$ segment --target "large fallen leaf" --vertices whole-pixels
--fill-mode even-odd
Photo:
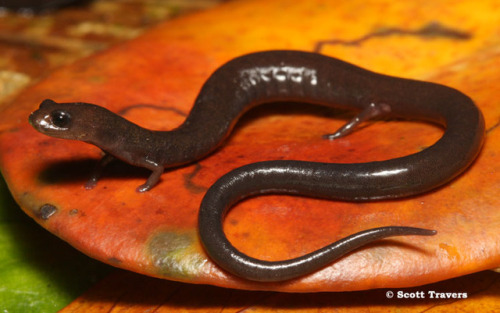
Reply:
[[[455,3],[443,0],[425,4],[384,1],[368,4],[363,1],[352,1],[341,4],[324,1],[300,1],[291,5],[284,1],[244,1],[229,3],[217,9],[165,24],[130,42],[56,72],[2,109],[0,120],[0,163],[3,175],[20,206],[41,225],[88,255],[113,265],[148,275],[176,280],[238,288],[292,291],[324,291],[414,286],[495,267],[500,264],[499,212],[498,125],[500,109],[496,103],[499,91],[492,83],[498,80],[500,57],[498,30],[500,17],[493,1]],[[223,272],[207,258],[199,243],[196,230],[197,210],[206,188],[228,170],[252,162],[270,159],[295,159],[332,162],[359,162],[392,158],[415,152],[433,143],[442,134],[440,129],[423,123],[396,121],[373,124],[343,139],[329,142],[321,139],[322,134],[331,132],[346,121],[333,110],[301,105],[283,113],[279,104],[260,108],[247,115],[224,147],[196,164],[166,172],[161,183],[150,192],[138,195],[134,190],[148,174],[124,165],[113,166],[93,191],[82,188],[89,171],[100,153],[97,148],[81,143],[58,140],[37,134],[27,123],[27,115],[45,98],[61,101],[83,101],[101,104],[146,127],[169,130],[180,124],[188,113],[200,87],[214,69],[235,56],[257,50],[291,48],[311,51],[322,41],[322,52],[383,73],[433,81],[453,86],[470,95],[484,111],[488,133],[483,152],[470,170],[447,186],[428,194],[409,199],[371,203],[347,203],[283,196],[258,197],[237,205],[228,216],[226,231],[231,241],[242,251],[258,258],[274,260],[298,256],[360,230],[378,226],[398,224],[437,229],[439,234],[435,237],[390,239],[363,248],[316,273],[291,282],[268,284],[247,282]],[[268,19],[267,12],[280,12]]]

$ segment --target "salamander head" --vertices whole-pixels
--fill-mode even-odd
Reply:
[[[57,103],[47,98],[41,103],[39,109],[31,113],[29,117],[30,124],[38,131],[42,133],[53,137],[86,141],[90,141],[95,137],[96,125],[102,124],[108,115],[113,113],[101,107],[92,104],[75,102],[76,103]]]

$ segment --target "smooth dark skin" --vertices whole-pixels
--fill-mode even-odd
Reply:
[[[302,257],[278,262],[261,261],[241,253],[229,243],[223,231],[223,221],[229,209],[237,202],[249,196],[269,193],[292,194],[350,201],[364,201],[405,197],[425,192],[447,183],[467,168],[479,153],[484,135],[484,121],[481,113],[469,97],[454,89],[441,85],[380,75],[333,58],[311,53],[294,51],[267,51],[239,57],[220,67],[204,84],[186,121],[175,130],[163,132],[144,129],[101,107],[84,103],[57,103],[46,99],[30,117],[30,123],[40,132],[55,137],[80,140],[93,144],[105,151],[106,155],[90,181],[89,187],[95,185],[101,168],[111,160],[110,155],[134,165],[149,168],[154,172],[138,190],[145,191],[154,186],[165,168],[190,163],[209,154],[225,140],[241,115],[251,108],[264,103],[289,101],[313,103],[339,108],[359,110],[360,114],[336,132],[324,138],[333,139],[347,135],[363,121],[380,116],[423,120],[443,126],[445,131],[442,137],[433,145],[416,154],[384,161],[349,164],[338,164],[300,161],[268,161],[249,164],[229,172],[212,185],[203,199],[199,214],[199,235],[208,255],[225,270],[246,279],[260,281],[278,281],[291,279],[316,271],[351,251],[376,240],[392,236],[413,235],[435,235],[435,230],[398,226],[389,226],[362,231]]]

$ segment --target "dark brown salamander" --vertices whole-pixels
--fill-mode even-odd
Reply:
[[[192,162],[209,154],[229,135],[239,117],[251,108],[264,103],[280,101],[306,102],[361,111],[358,116],[335,133],[325,137],[331,139],[347,135],[360,123],[373,117],[384,115],[393,117],[422,120],[438,124],[446,128],[443,136],[433,145],[415,154],[385,161],[349,164],[337,164],[299,161],[267,161],[250,164],[231,171],[218,180],[207,192],[202,202],[199,214],[199,235],[208,255],[225,270],[247,279],[261,281],[281,281],[301,276],[317,270],[358,247],[385,237],[405,235],[433,235],[436,231],[409,227],[390,226],[366,230],[343,239],[303,257],[279,262],[266,262],[249,257],[236,250],[226,239],[222,226],[225,215],[232,205],[248,196],[267,193],[293,194],[350,201],[399,198],[425,192],[444,184],[465,170],[477,156],[483,141],[484,123],[482,115],[471,99],[457,90],[437,84],[392,77],[371,72],[336,59],[312,53],[293,51],[267,51],[238,57],[222,66],[211,75],[202,88],[188,117],[180,127],[171,131],[155,131],[144,129],[101,107],[85,103],[57,103],[46,99],[30,117],[30,123],[40,132],[55,137],[85,141],[101,148],[106,154],[101,163],[102,168],[113,156],[131,164],[151,169],[153,173],[138,190],[144,192],[154,186],[165,168]],[[96,173],[88,186],[93,186],[99,177]]]

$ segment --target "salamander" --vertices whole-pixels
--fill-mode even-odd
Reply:
[[[255,259],[240,252],[226,239],[222,225],[228,210],[237,202],[249,196],[271,193],[299,195],[349,201],[365,201],[406,197],[432,190],[450,181],[466,169],[479,153],[484,138],[484,121],[481,112],[470,98],[456,89],[433,83],[393,77],[372,72],[337,59],[318,54],[298,51],[264,51],[237,57],[217,69],[204,83],[186,120],[178,127],[169,131],[153,131],[138,126],[102,107],[87,102],[57,103],[51,100],[42,101],[39,109],[30,115],[29,122],[40,132],[54,137],[79,140],[95,145],[106,152],[86,187],[91,188],[95,185],[102,169],[114,157],[134,165],[150,169],[152,173],[144,184],[138,187],[139,192],[150,190],[158,181],[165,168],[183,165],[207,156],[224,142],[241,116],[255,106],[272,102],[301,102],[359,111],[358,115],[335,132],[323,137],[333,140],[351,133],[362,122],[380,116],[420,120],[440,125],[445,129],[441,138],[435,143],[419,152],[399,158],[374,162],[343,164],[285,160],[275,160],[252,163],[230,171],[215,182],[208,190],[201,203],[198,222],[200,239],[209,257],[227,271],[246,279],[265,282],[288,280],[314,272],[346,254],[373,241],[392,236],[415,235],[429,236],[436,234],[434,230],[403,226],[387,226],[361,231],[304,256],[288,260],[271,262]]]

